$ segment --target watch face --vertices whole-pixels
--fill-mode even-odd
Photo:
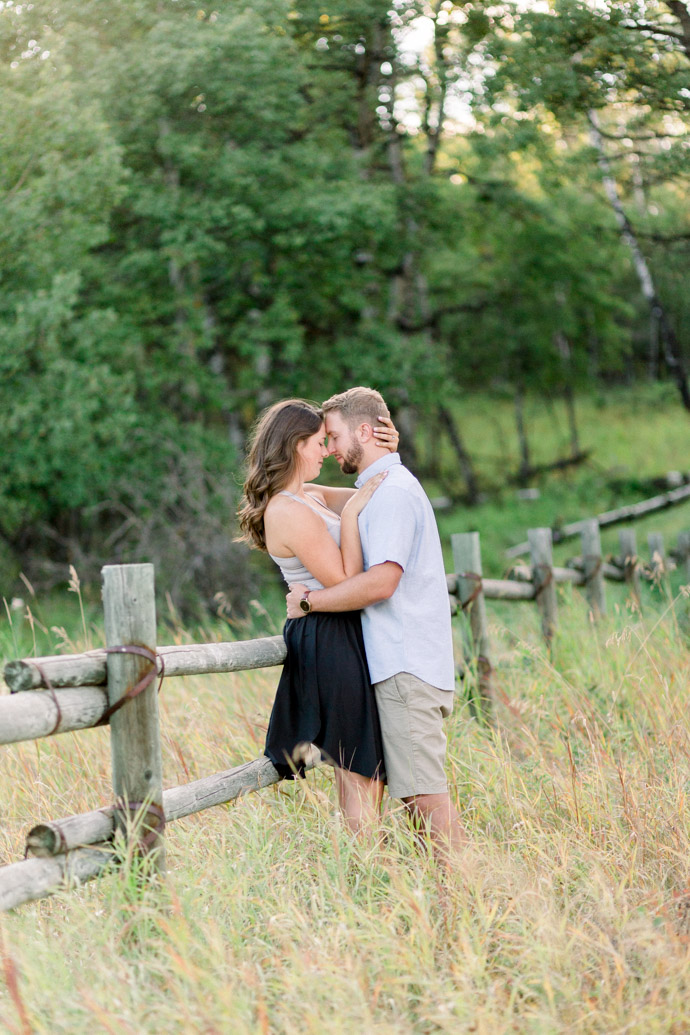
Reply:
[[[300,600],[299,606],[301,610],[305,613],[310,613],[311,609],[311,605],[307,597]]]

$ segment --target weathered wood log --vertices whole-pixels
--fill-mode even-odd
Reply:
[[[244,641],[168,646],[158,647],[158,653],[163,661],[166,676],[179,676],[240,671],[283,664],[286,652],[282,635]],[[81,654],[49,656],[41,658],[10,661],[5,666],[5,681],[12,692],[45,689],[44,673],[54,687],[92,685],[105,685],[107,674],[105,650],[100,649]]]
[[[551,530],[547,528],[537,528],[528,530],[533,573],[533,583],[535,591],[535,595],[542,617],[542,631],[548,647],[551,645],[555,631],[557,620],[557,609],[556,584],[553,578],[552,543]]]
[[[595,620],[606,613],[606,605],[600,531],[598,522],[595,517],[584,524],[581,534],[584,573],[585,577],[585,594],[590,607],[591,614]]]
[[[482,590],[485,598],[499,600],[529,601],[536,598],[536,590],[534,585],[530,583],[522,583],[510,580],[492,579],[482,578]]]
[[[126,701],[110,715],[110,734],[113,789],[118,808],[115,821],[126,836],[130,833],[133,821],[142,828],[137,833],[137,854],[150,860],[153,868],[162,873],[165,869],[164,822],[162,792],[162,756],[160,738],[155,664],[156,646],[156,618],[154,584],[154,568],[152,564],[107,565],[102,568],[104,625],[107,648],[107,693],[110,710]],[[149,652],[150,658],[129,652],[115,653],[111,649],[123,646],[142,647]],[[144,680],[148,675],[154,678],[146,685]]]
[[[554,581],[558,583],[571,583],[577,585],[584,585],[585,579],[584,571],[569,567],[552,567]],[[531,583],[533,578],[531,567],[523,566],[512,569],[511,573],[511,578],[517,581],[525,583]]]
[[[84,729],[95,726],[106,712],[108,705],[106,688],[93,686],[57,690],[53,693],[37,694],[25,694],[0,697],[0,745],[43,738],[58,733]]]
[[[174,820],[202,811],[207,808],[234,800],[246,793],[255,791],[279,782],[281,778],[270,760],[265,756],[261,756],[255,760],[222,772],[167,790],[164,794],[164,802],[167,819]],[[313,760],[305,764],[306,769],[313,768]]]
[[[458,594],[462,608],[467,611],[469,616],[471,643],[470,651],[476,662],[478,688],[481,707],[485,718],[490,719],[493,706],[491,680],[492,668],[490,660],[491,652],[483,587],[481,553],[479,532],[451,534],[451,543],[454,567],[457,572]]]
[[[534,586],[516,580],[496,579],[482,577],[481,587],[484,597],[489,599],[525,601],[533,600],[535,596]],[[457,586],[458,578],[456,574],[446,576],[449,586]]]
[[[602,561],[601,568],[601,575],[604,580],[621,582],[625,580],[625,573],[623,568],[618,565],[606,561]],[[576,557],[568,559],[568,568],[581,573],[583,579],[582,584],[586,581],[585,576],[585,560],[581,557]],[[554,569],[555,572],[560,569]]]
[[[58,855],[88,845],[112,840],[115,829],[115,810],[112,806],[60,819],[37,824],[30,829],[26,837],[25,850],[27,855],[39,857],[48,857]],[[0,868],[0,881],[4,872]]]
[[[635,519],[680,503],[690,498],[690,486],[683,486],[643,501],[600,514],[596,518],[600,528]],[[552,530],[553,542],[557,543],[574,536],[580,534],[584,523],[588,518]],[[528,553],[530,549],[529,541],[514,545],[505,551],[507,557],[516,557]]]
[[[85,848],[51,858],[31,858],[0,868],[0,912],[15,908],[29,901],[49,896],[61,888],[78,885],[92,879],[105,870],[115,860],[111,846]]]
[[[163,805],[167,823],[236,799],[242,795],[277,783],[281,778],[270,760],[264,755],[250,762],[177,787],[163,791]],[[110,840],[115,831],[114,808],[107,808],[35,825],[27,834],[26,851],[33,855],[45,857],[60,854],[82,846]],[[310,761],[304,768],[313,768]],[[0,881],[3,872],[0,868]]]
[[[106,653],[100,649],[81,654],[48,656],[42,658],[13,660],[6,663],[4,671],[5,682],[12,692],[46,688],[45,680],[38,666],[41,668],[54,687],[66,687],[104,685],[106,680]]]

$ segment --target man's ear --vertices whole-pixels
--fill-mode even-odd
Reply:
[[[370,441],[373,437],[373,426],[367,423],[361,423],[356,430],[358,440],[363,444]]]

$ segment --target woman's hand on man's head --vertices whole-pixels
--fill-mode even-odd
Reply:
[[[373,428],[373,434],[379,446],[386,451],[393,452],[397,451],[400,437],[398,432],[390,417],[380,417],[378,419],[380,425]]]

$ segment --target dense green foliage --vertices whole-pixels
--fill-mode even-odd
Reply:
[[[663,348],[605,193],[587,132],[588,116],[596,110],[623,204],[652,271],[658,297],[682,347],[690,322],[683,272],[687,261],[686,141],[689,47],[682,3],[594,4],[576,0],[534,5],[366,0],[349,0],[335,9],[314,0],[239,3],[222,0],[209,10],[195,0],[36,0],[32,5],[0,2],[0,197],[0,409],[4,439],[0,467],[0,530],[7,576],[15,558],[33,575],[62,572],[70,560],[88,577],[106,560],[153,559],[178,605],[246,586],[246,555],[230,542],[244,437],[256,413],[270,400],[295,392],[319,399],[351,383],[374,383],[386,393],[407,433],[415,413],[432,429],[458,422],[463,391],[500,384],[521,399],[530,390],[567,395],[593,381],[666,375],[675,357]],[[472,498],[477,479],[457,428],[452,436]],[[521,469],[529,476],[529,449],[523,442]]]

